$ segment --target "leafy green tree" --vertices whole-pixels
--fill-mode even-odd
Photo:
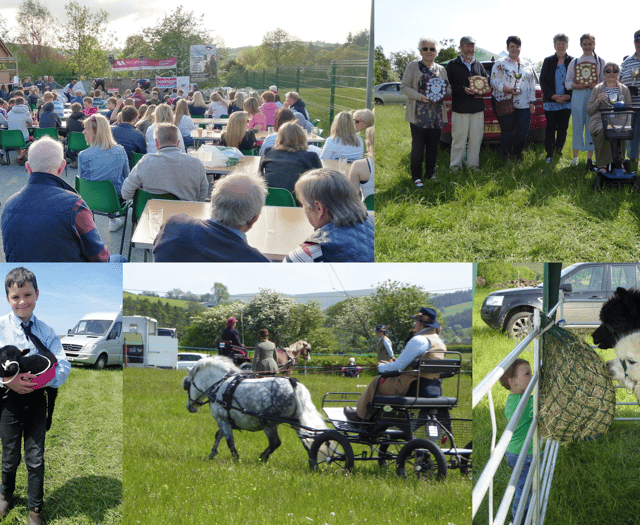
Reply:
[[[118,55],[122,58],[135,58],[141,56],[150,57],[153,51],[151,46],[141,34],[134,34],[127,37],[125,41],[124,47]]]
[[[180,341],[180,345],[185,347],[202,348],[212,349],[216,348],[215,343],[219,340],[223,330],[226,328],[226,322],[228,318],[233,316],[240,319],[237,327],[240,333],[246,333],[247,331],[239,314],[246,306],[244,302],[236,301],[236,302],[224,304],[207,310],[196,315],[192,318],[184,336]]]
[[[77,0],[71,0],[65,6],[67,20],[62,26],[62,31],[59,38],[62,45],[68,55],[76,76],[83,78],[90,78],[104,75],[109,68],[109,64],[106,50],[112,46],[114,39],[113,34],[107,31],[108,13],[102,9],[93,13],[88,7],[80,5]]]
[[[398,52],[392,52],[390,55],[390,61],[394,72],[399,79],[403,77],[405,70],[409,63],[417,59],[418,57],[414,52],[404,51]]]
[[[424,306],[433,306],[428,293],[420,286],[390,280],[378,285],[372,299],[371,311],[376,324],[385,324],[389,330],[388,335],[392,342],[395,351],[404,347],[404,343],[414,325],[414,321],[409,317],[417,312]],[[438,322],[444,327],[444,319],[439,317]]]
[[[0,13],[0,39],[4,41],[6,41],[8,38],[9,33],[8,29],[7,20]]]
[[[152,58],[159,59],[173,57],[177,57],[177,75],[182,76],[190,75],[190,46],[195,45],[202,45],[213,44],[215,40],[204,22],[204,15],[197,16],[193,11],[183,10],[183,6],[179,5],[174,12],[167,13],[155,26],[143,29],[142,33],[152,49]]]
[[[257,334],[260,329],[264,328],[268,329],[271,335],[271,339],[276,345],[291,344],[284,340],[283,335],[285,333],[288,315],[290,310],[295,303],[295,300],[272,290],[261,289],[259,294],[255,295],[244,310],[244,318],[246,330],[245,335],[248,346],[253,346],[258,340]]]
[[[224,303],[229,301],[230,295],[227,286],[217,281],[211,289],[213,293],[211,298],[211,302],[213,302],[216,306]]]
[[[449,60],[454,59],[458,56],[458,49],[453,39],[444,39],[440,41],[440,50],[435,60],[438,64]]]
[[[329,324],[333,329],[339,343],[337,353],[368,352],[371,350],[371,340],[375,335],[373,323],[375,321],[371,315],[371,297],[349,297],[348,299],[339,303],[327,309],[326,314],[330,319]]]
[[[294,65],[297,63],[291,61],[291,55],[299,46],[296,38],[283,29],[277,28],[264,34],[260,48],[260,53],[264,59],[265,67],[272,68],[282,65]]]
[[[387,82],[399,81],[399,78],[393,70],[390,60],[384,55],[383,48],[380,46],[376,46],[374,53],[374,74],[375,84]]]
[[[47,6],[39,0],[26,0],[20,2],[16,19],[16,25],[17,29],[16,42],[23,44],[22,51],[28,56],[30,63],[35,63],[53,55],[53,47],[56,42],[55,30],[56,22],[53,16]]]

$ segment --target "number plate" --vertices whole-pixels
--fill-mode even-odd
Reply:
[[[484,134],[499,134],[500,132],[500,128],[499,124],[485,124],[484,127]]]

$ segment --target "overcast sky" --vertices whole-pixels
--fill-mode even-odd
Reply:
[[[24,266],[35,274],[39,291],[39,297],[34,312],[35,316],[53,328],[58,335],[66,334],[85,314],[95,312],[118,311],[122,304],[122,264],[99,264],[79,263],[75,264],[51,263],[1,263],[0,268],[2,283],[7,273],[15,267]],[[12,310],[5,298],[0,307],[0,315],[6,315]]]
[[[418,285],[433,293],[443,293],[472,288],[472,263],[381,263],[369,264],[361,263],[315,264],[219,264],[124,264],[124,289],[136,293],[145,290],[161,293],[176,288],[199,295],[209,293],[215,281],[226,285],[231,295],[256,293],[261,289],[268,289],[287,294],[297,294],[367,289],[389,280]]]
[[[349,32],[354,34],[369,28],[371,0],[324,0],[320,2],[305,0],[244,0],[239,4],[220,2],[191,2],[183,5],[185,11],[193,11],[197,16],[204,14],[208,28],[217,36],[222,37],[227,47],[256,46],[260,44],[265,33],[280,27],[292,35],[306,41],[322,41],[330,43],[345,43]],[[80,5],[89,7],[94,12],[103,9],[109,13],[110,30],[116,33],[121,48],[127,36],[139,33],[141,29],[154,25],[167,14],[173,12],[182,3],[171,0],[140,0],[132,1],[110,0],[77,0]],[[14,26],[20,0],[1,0],[0,13],[7,19],[9,27]],[[66,0],[40,0],[60,23],[66,19],[65,8]]]
[[[438,40],[454,38],[457,47],[462,36],[471,35],[476,39],[478,46],[498,54],[506,47],[506,38],[511,35],[518,35],[522,40],[521,56],[537,62],[554,53],[552,38],[556,33],[566,33],[569,37],[569,55],[580,56],[579,37],[585,33],[592,33],[596,38],[596,53],[607,61],[620,63],[624,56],[634,53],[633,34],[640,29],[640,23],[637,15],[640,11],[638,3],[630,0],[610,3],[559,2],[555,0],[539,0],[535,2],[515,2],[511,0],[488,0],[483,2],[475,0],[404,0],[400,2],[376,0],[376,15],[375,38],[376,46],[381,45],[388,58],[390,52],[407,51],[417,52],[418,41],[421,36],[431,36]]]

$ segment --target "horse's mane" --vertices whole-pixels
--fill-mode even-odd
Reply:
[[[287,349],[293,352],[300,352],[305,344],[308,346],[308,350],[311,351],[311,347],[309,343],[308,342],[303,340],[300,340],[287,347]]]
[[[191,374],[192,376],[201,370],[213,366],[221,369],[226,372],[240,373],[242,371],[233,362],[232,360],[225,356],[216,355],[198,360],[191,369]]]

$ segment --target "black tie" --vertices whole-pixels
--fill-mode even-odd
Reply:
[[[45,355],[49,354],[49,351],[38,337],[31,332],[32,320],[27,325],[21,324],[23,330],[27,339],[31,341],[39,351],[44,353]]]

